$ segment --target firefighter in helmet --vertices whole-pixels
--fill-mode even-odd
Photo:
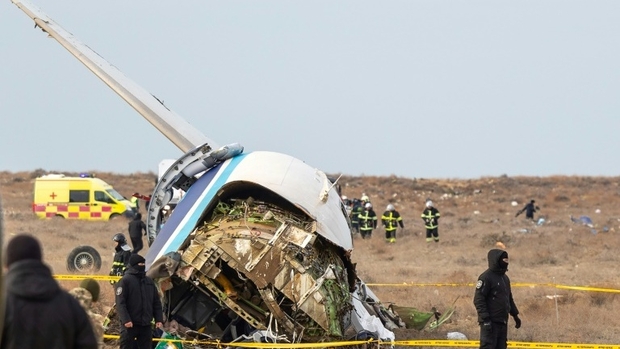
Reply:
[[[377,216],[375,212],[371,203],[367,202],[364,206],[364,209],[359,215],[360,232],[363,239],[371,238],[372,233],[373,229],[376,229],[377,225]]]
[[[112,240],[116,242],[115,251],[113,258],[112,267],[109,276],[122,276],[129,262],[129,259],[131,255],[131,249],[127,243],[126,237],[122,233],[118,233],[114,235]],[[112,281],[110,283],[114,285],[116,283]]]
[[[396,241],[396,230],[400,224],[401,229],[405,227],[401,217],[399,213],[395,208],[393,204],[388,204],[386,210],[381,217],[382,223],[385,229],[385,234],[386,242],[393,243]]]

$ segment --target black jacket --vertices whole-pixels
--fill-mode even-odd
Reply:
[[[358,217],[361,231],[362,230],[369,230],[376,229],[377,227],[377,216],[374,210],[372,208],[370,209],[365,209],[359,213]]]
[[[128,232],[130,237],[133,238],[141,238],[143,234],[142,232],[146,233],[146,227],[145,223],[141,220],[141,215],[138,214],[133,220],[129,222],[128,227]]]
[[[28,259],[12,263],[5,278],[6,296],[6,309],[3,334],[0,348],[44,348],[48,349],[97,348],[97,342],[88,315],[76,299],[60,288],[58,284],[54,279],[49,268],[40,261],[32,259]]]
[[[157,322],[163,322],[163,314],[161,301],[155,284],[151,278],[147,277],[143,271],[139,271],[134,267],[129,267],[126,271],[124,276],[120,279],[115,288],[117,311],[121,321],[121,325],[131,321],[135,325],[145,326],[150,325],[153,318]]]
[[[438,227],[438,219],[440,218],[440,214],[438,210],[434,207],[429,207],[425,208],[421,215],[421,217],[424,221],[425,227],[427,229],[433,229]]]
[[[129,262],[129,259],[131,255],[131,250],[127,244],[123,243],[124,244],[117,244],[113,258],[112,266],[109,275],[114,276],[122,276],[126,269]]]
[[[514,302],[511,290],[509,277],[505,274],[507,270],[507,266],[503,267],[500,261],[504,258],[508,256],[505,250],[493,249],[488,252],[488,262],[489,268],[479,276],[477,283],[473,302],[477,310],[479,323],[491,321],[491,322],[502,323],[506,324],[508,320],[508,315],[516,316],[519,312]]]

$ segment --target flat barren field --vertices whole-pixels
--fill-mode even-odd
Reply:
[[[397,233],[396,243],[386,244],[381,227],[366,241],[355,235],[353,255],[359,277],[368,283],[384,304],[414,307],[427,312],[434,306],[440,313],[454,304],[455,312],[449,321],[434,331],[397,330],[397,339],[445,339],[448,332],[459,332],[473,340],[479,339],[476,313],[472,301],[476,279],[487,267],[486,253],[500,243],[508,251],[510,258],[509,276],[512,282],[515,301],[521,313],[523,326],[517,331],[510,322],[509,341],[614,344],[620,343],[620,299],[619,247],[620,243],[620,177],[504,177],[471,179],[416,179],[396,177],[358,177],[342,176],[342,193],[352,199],[367,193],[379,216],[391,202],[404,218],[405,229]],[[0,172],[0,191],[4,210],[5,242],[17,233],[32,233],[43,243],[44,259],[56,274],[67,274],[67,255],[77,246],[86,245],[94,247],[102,257],[101,275],[107,275],[111,265],[114,243],[111,237],[118,232],[126,233],[128,221],[123,218],[105,222],[73,221],[60,219],[40,220],[31,211],[34,178],[45,173],[37,172]],[[154,173],[117,174],[97,172],[98,177],[111,184],[127,198],[134,192],[151,194],[155,179]],[[442,215],[439,224],[440,243],[427,243],[420,214],[427,198],[431,198]],[[97,306],[100,313],[106,313],[113,303],[112,287],[102,281],[102,298]],[[533,198],[540,209],[533,222],[515,214]],[[591,227],[576,222],[582,215],[592,219]],[[73,288],[78,282],[62,281],[63,288]],[[585,286],[581,289],[565,286]]]

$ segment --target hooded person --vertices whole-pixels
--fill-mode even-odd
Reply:
[[[40,243],[33,237],[26,234],[21,234],[16,236],[7,244],[5,264],[8,269],[5,280],[6,289],[5,312],[1,344],[1,348],[98,348],[97,341],[87,314],[78,301],[60,287],[53,277],[50,269],[43,263]]]
[[[509,314],[513,317],[515,321],[517,330],[521,325],[521,321],[518,315],[519,313],[512,295],[510,281],[506,274],[509,263],[508,254],[505,250],[497,249],[491,249],[488,253],[487,257],[488,261],[488,269],[479,276],[476,285],[475,293],[473,301],[478,315],[478,320],[480,327],[480,349],[503,349],[507,348],[507,327]]]
[[[147,230],[146,229],[146,224],[142,220],[142,215],[138,211],[134,217],[128,224],[128,232],[131,242],[133,249],[132,253],[138,253],[142,250],[143,246],[143,241],[142,236],[146,234]]]
[[[137,254],[132,254],[129,259],[129,265],[124,275],[115,286],[115,297],[117,310],[120,320],[120,349],[129,349],[133,348],[144,349],[151,348],[153,335],[151,323],[154,319],[157,328],[162,328],[163,318],[162,306],[157,288],[153,280],[145,275],[145,259],[141,256]]]
[[[104,347],[103,338],[105,329],[104,326],[105,317],[99,314],[95,313],[92,306],[94,302],[98,302],[100,291],[99,283],[95,280],[91,278],[87,278],[82,280],[79,286],[72,289],[69,292],[80,304],[85,310],[89,317],[100,349]]]

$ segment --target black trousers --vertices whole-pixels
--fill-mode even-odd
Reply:
[[[480,325],[480,349],[507,349],[507,324],[501,323],[492,323],[490,328],[485,329],[485,326]]]
[[[432,240],[433,240],[436,242],[440,241],[439,240],[438,233],[438,227],[434,227],[436,228],[426,228],[426,241],[429,242]]]
[[[360,228],[360,232],[363,239],[370,238],[371,238],[372,233],[372,229],[366,229]]]
[[[120,341],[120,349],[153,349],[152,338],[153,334],[152,329],[150,325],[145,326],[133,325],[133,327],[127,328],[121,325]]]
[[[131,241],[133,248],[132,253],[133,253],[137,254],[143,247],[143,243],[142,236],[136,237],[130,236]]]

